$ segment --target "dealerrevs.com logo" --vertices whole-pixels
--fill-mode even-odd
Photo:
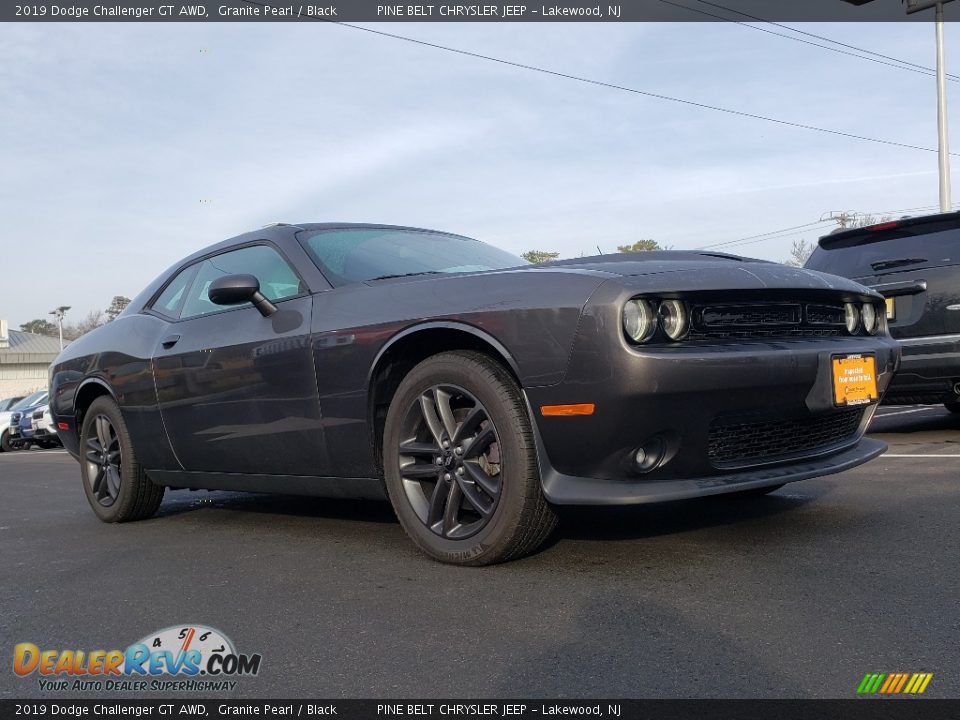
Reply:
[[[43,649],[32,643],[18,643],[14,649],[13,670],[18,675],[26,678],[36,673],[40,691],[109,691],[132,692],[155,691],[230,691],[237,686],[237,677],[258,675],[262,658],[260,654],[242,654],[237,652],[231,640],[214,628],[195,624],[169,627],[147,636],[123,650],[73,650]]]

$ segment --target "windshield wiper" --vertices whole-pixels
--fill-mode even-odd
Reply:
[[[872,270],[880,270],[889,269],[902,266],[926,262],[928,260],[924,258],[901,258],[899,259],[894,259],[878,261],[871,263]]]
[[[370,278],[370,280],[378,280],[396,278],[430,274],[443,274],[439,271],[434,271],[423,271],[406,273],[392,274],[388,274]]]

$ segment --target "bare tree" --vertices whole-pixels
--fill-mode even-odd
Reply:
[[[894,219],[890,216],[883,216],[878,218],[871,215],[862,215],[854,219],[850,225],[851,228],[861,228],[880,223],[888,222]]]
[[[74,340],[87,333],[99,327],[107,322],[105,315],[102,310],[95,310],[89,312],[85,317],[75,323],[65,324],[63,328],[63,335],[66,340]]]
[[[805,239],[793,241],[789,259],[782,261],[784,265],[799,267],[803,267],[817,246],[813,243],[809,242]]]

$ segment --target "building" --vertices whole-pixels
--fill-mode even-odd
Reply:
[[[31,391],[47,387],[48,383],[48,368],[60,351],[59,339],[25,332],[9,330],[7,320],[0,318],[0,398],[18,395],[25,395]]]

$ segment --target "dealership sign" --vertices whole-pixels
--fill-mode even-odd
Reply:
[[[77,650],[41,649],[38,645],[28,642],[19,643],[14,647],[13,670],[21,678],[37,674],[40,691],[175,691],[179,690],[200,691],[232,690],[236,685],[235,677],[258,675],[262,658],[261,654],[243,654],[237,652],[233,643],[226,635],[211,627],[195,624],[169,627],[146,636],[123,650]]]

